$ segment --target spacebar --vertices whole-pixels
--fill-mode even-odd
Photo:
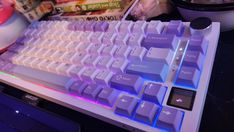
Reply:
[[[53,73],[45,72],[46,71],[35,70],[31,68],[22,66],[16,66],[12,71],[14,75],[26,80],[26,81],[35,82],[37,84],[42,84],[47,86],[51,88],[62,89],[60,90],[65,90],[65,86],[67,82],[68,82],[70,78],[65,76],[58,75]]]

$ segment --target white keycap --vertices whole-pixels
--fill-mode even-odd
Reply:
[[[34,58],[29,61],[31,61],[28,66],[29,67],[33,68],[33,65],[34,61],[38,60],[38,58],[32,57],[30,58]]]
[[[41,39],[37,39],[39,40],[35,46],[39,48],[43,48],[43,44],[44,46],[46,42],[46,40]]]
[[[78,77],[80,79],[83,72],[84,72],[85,69],[86,68],[80,65],[71,65],[71,67],[67,70],[67,74],[72,77]]]
[[[50,44],[51,44],[53,40],[47,39],[45,39],[45,41],[42,46],[42,48],[47,48],[48,49]]]
[[[82,79],[86,81],[93,81],[95,77],[99,72],[100,71],[95,68],[88,67],[90,68],[85,69],[81,76]]]
[[[52,32],[51,37],[52,38],[56,40],[60,41],[60,37],[59,37],[61,33],[62,32],[58,30],[54,30],[54,32]]]
[[[105,45],[103,46],[102,55],[104,55],[113,56],[116,50],[117,50],[117,46],[115,45]]]
[[[122,21],[120,24],[118,32],[121,33],[125,34],[126,33],[131,33],[133,25],[134,25],[133,21]]]
[[[43,37],[41,36],[45,33],[45,29],[38,29],[36,33],[35,31],[34,37],[41,38],[39,37]]]
[[[128,44],[128,45],[133,47],[134,46],[141,46],[141,44],[143,40],[144,36],[141,34],[134,33],[129,37]]]
[[[110,56],[103,56],[103,58],[102,56],[97,64],[98,69],[99,68],[103,68],[107,69],[110,68],[110,67],[114,61],[114,59]]]
[[[31,63],[31,67],[34,69],[39,69],[39,68],[38,64],[42,62],[44,60],[42,59],[38,58]]]
[[[147,32],[146,30],[147,34],[161,34],[162,31],[164,27],[163,23],[160,21],[151,21],[148,23]]]
[[[61,59],[63,63],[67,63],[72,64],[71,58],[72,58],[74,54],[75,56],[75,52],[65,52],[63,56],[62,55]]]
[[[61,41],[57,44],[56,49],[61,51],[65,51],[65,48],[67,44],[65,41]]]
[[[139,21],[135,22],[133,26],[132,33],[140,34],[145,35],[145,31],[147,26],[147,22],[145,21]]]
[[[100,58],[100,57],[96,55],[90,55],[84,60],[84,64],[87,66],[97,66],[95,65],[99,62]]]
[[[90,40],[93,33],[94,32],[83,32],[81,36],[80,37],[80,41],[83,42],[91,42],[91,40]]]
[[[57,68],[56,70],[58,74],[64,75],[65,76],[69,76],[69,73],[68,75],[67,71],[71,66],[71,64],[61,63]]]
[[[88,54],[83,52],[79,52],[81,53],[75,53],[75,55],[73,55],[72,59],[71,57],[71,62],[76,65],[79,64],[84,64],[84,60],[88,57]]]
[[[56,50],[60,50],[66,46],[64,42],[65,41],[59,40],[55,47]]]
[[[37,50],[38,52],[38,48],[33,47],[31,48],[26,52],[25,53],[24,55],[29,56],[34,56],[34,54]],[[46,51],[46,49],[42,50],[45,51]]]
[[[84,52],[89,53],[90,47],[91,49],[92,44],[88,42],[81,42],[78,47],[77,50],[81,52]]]
[[[42,62],[38,64],[40,70],[47,71],[49,71],[48,66],[53,62],[49,60],[43,60]]]
[[[131,61],[142,61],[143,58],[147,51],[147,49],[143,47],[134,47],[130,53],[129,58]]]
[[[50,63],[47,67],[48,71],[55,73],[57,73],[56,68],[62,63],[58,62],[54,62]]]
[[[61,58],[64,54],[65,53],[61,51],[57,51],[51,56],[52,60],[57,61],[61,60],[60,59],[60,56]]]
[[[45,31],[44,34],[42,34],[41,38],[44,39],[52,38],[49,36],[51,36],[51,32],[53,32],[49,29]]]
[[[39,58],[43,58],[43,56],[47,51],[47,49],[41,49],[33,55],[35,55],[35,56]]]
[[[128,64],[128,61],[125,59],[119,58],[117,59],[113,62],[113,63],[111,67],[111,70],[115,72],[124,72],[125,69]]]
[[[23,65],[29,67],[32,65],[30,63],[36,58],[32,57],[26,57],[23,61]]]
[[[67,36],[68,36],[70,32],[64,31],[60,33],[62,34],[59,35],[59,40],[68,41],[70,41]]]
[[[94,32],[90,38],[91,43],[96,43],[101,44],[103,39],[104,33],[100,32],[95,32],[95,34]]]
[[[53,42],[49,44],[49,49],[57,50],[57,45],[61,42],[57,40],[53,41],[51,41]]]
[[[32,44],[36,41],[41,41],[38,39],[33,38],[35,37],[31,37],[24,40],[24,45],[31,46],[32,46]]]
[[[65,49],[67,49],[65,50],[71,52],[74,51],[78,51],[78,50],[80,43],[76,41],[75,42],[71,42],[67,45],[66,45]]]
[[[114,42],[115,45],[127,45],[127,42],[130,36],[128,33],[121,33],[117,35]]]
[[[117,34],[120,24],[120,22],[118,21],[113,21],[109,22],[109,27],[107,31],[108,32],[116,32]]]
[[[44,54],[44,58],[47,59],[52,60],[52,56],[56,51],[57,50],[53,50],[49,49],[48,52],[47,52]],[[36,55],[35,57],[37,57]]]
[[[89,50],[89,53],[92,54],[96,54],[96,55],[100,54],[103,48],[103,45],[102,44],[94,43],[96,44],[92,44]]]
[[[113,75],[113,73],[111,71],[107,70],[101,70],[97,75],[95,78],[95,81],[100,84],[103,84],[108,86],[110,78],[111,79]]]
[[[172,50],[165,48],[150,48],[145,57],[145,60],[153,62],[151,61],[154,61],[163,63],[170,64],[171,62],[173,57],[173,53],[174,54]]]
[[[60,27],[63,31],[67,30],[67,25],[68,27],[69,23],[68,21],[62,21],[60,25]]]
[[[115,57],[127,58],[129,54],[131,51],[131,50],[130,46],[124,45],[120,45],[117,49],[115,53]]]
[[[23,61],[20,60],[24,59],[24,56],[22,55],[18,55],[12,58],[12,63],[14,64],[21,65],[19,64]]]
[[[106,45],[110,44],[114,44],[115,39],[117,35],[115,32],[105,32],[103,36],[103,44],[108,44]]]
[[[80,32],[73,32],[68,36],[71,41],[80,41],[80,36],[83,34]]]
[[[71,37],[70,36],[72,35],[73,31],[66,30],[61,36],[61,38],[62,40],[71,41]]]

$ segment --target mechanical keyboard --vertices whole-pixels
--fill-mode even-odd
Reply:
[[[183,22],[179,20],[173,20],[169,22],[153,21],[148,22],[144,21],[114,21],[110,22],[102,21],[47,21],[33,22],[24,33],[7,51],[0,56],[0,64],[1,69],[0,80],[5,83],[70,108],[131,131],[158,131],[189,132],[198,131],[214,59],[219,37],[220,25],[218,22],[212,22],[210,31],[206,33],[194,34],[191,31],[189,22]]]

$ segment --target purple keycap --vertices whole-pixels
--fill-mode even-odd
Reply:
[[[175,83],[178,85],[188,86],[193,88],[197,88],[198,83],[200,78],[200,71],[196,68],[192,67],[182,66],[179,72],[176,80]]]
[[[191,35],[188,46],[188,50],[196,51],[200,51],[201,53],[206,54],[206,53],[208,46],[208,42],[204,37],[204,36],[197,35],[193,35],[192,37]]]
[[[115,113],[129,117],[132,117],[134,111],[138,103],[138,99],[136,99],[136,98],[125,95],[124,95],[119,98],[118,99],[116,103]]]
[[[162,109],[158,118],[158,120],[156,124],[158,127],[166,129],[173,132],[178,132],[180,128],[183,118],[183,113],[182,111],[171,108],[164,106]]]
[[[148,49],[152,48],[150,47],[163,48],[169,48],[175,50],[175,49],[178,44],[178,38],[174,35],[169,35],[163,34],[165,35],[159,34],[148,34],[144,40],[143,39],[142,46]]]
[[[14,66],[15,65],[11,63],[7,63],[7,61],[3,67],[1,67],[1,70],[9,72],[11,72],[11,71]]]
[[[180,20],[173,20],[171,21],[170,21],[166,29],[166,34],[176,34],[177,36],[181,36],[183,34],[185,27],[182,21]]]
[[[186,53],[184,57],[183,64],[183,65],[188,66],[195,67],[199,69],[200,70],[201,70],[203,63],[204,58],[203,54],[199,51],[188,51],[190,50],[186,51]]]
[[[22,44],[23,45],[26,39],[27,41],[28,38],[24,36],[25,37],[19,37],[16,41],[15,43],[18,44]]]
[[[37,29],[39,25],[40,22],[39,21],[35,21],[31,23],[28,27],[28,28],[33,29]]]
[[[96,21],[95,29],[94,27],[95,31],[97,31],[103,32],[107,31],[108,27],[109,27],[109,23],[104,21],[98,21],[97,23]]]
[[[81,95],[86,87],[87,87],[88,84],[85,82],[80,80],[76,80],[71,86],[69,89],[69,91],[76,93],[79,95]]]
[[[119,92],[115,89],[104,87],[106,88],[103,88],[101,92],[99,94],[97,98],[97,101],[102,104],[110,106],[114,106],[113,105],[116,100],[118,96],[118,94]]]
[[[75,24],[75,30],[81,31],[85,31],[85,22],[83,21],[77,21]]]
[[[0,58],[0,70],[3,70],[5,66],[6,65],[9,63],[5,61]]]
[[[121,90],[129,92],[136,94],[138,94],[138,93],[142,87],[143,81],[143,80],[140,76],[136,75],[125,74],[123,73],[120,73],[116,74],[112,77],[110,82],[111,86],[111,87]]]
[[[15,53],[11,52],[8,51],[8,52],[3,53],[0,57],[2,60],[9,61],[11,62],[13,57],[16,55]]]
[[[143,93],[143,99],[150,101],[155,102],[160,105],[162,104],[163,99],[166,92],[167,88],[161,85],[162,84],[148,83],[145,88],[144,92]]]
[[[96,100],[98,94],[99,94],[103,87],[100,86],[95,84],[90,84],[84,89],[83,94],[84,97],[92,100]]]
[[[151,102],[145,101],[141,101],[141,102],[138,106],[136,110],[135,120],[136,120],[152,125],[155,119],[156,115],[157,115],[160,108],[160,107],[155,104]]]
[[[96,23],[95,21],[88,21],[86,22],[85,23],[85,31],[94,31],[94,30]]]
[[[126,73],[140,75],[141,77],[155,81],[162,82],[164,82],[167,76],[168,70],[169,70],[168,65],[164,64],[165,63],[149,62],[144,62],[146,61],[142,62],[136,61],[128,65],[127,70],[126,68]]]

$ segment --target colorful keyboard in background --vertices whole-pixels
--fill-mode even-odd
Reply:
[[[1,55],[0,63],[1,67],[1,72],[0,77],[1,81],[36,95],[50,100],[65,106],[115,125],[122,127],[131,131],[176,131],[188,132],[198,131],[214,59],[219,36],[219,23],[213,22],[209,33],[203,34],[191,34],[189,24],[178,20],[169,22],[153,21],[149,22],[141,21],[134,22],[130,21],[97,22],[91,21],[87,22],[77,21],[47,21],[35,22],[29,26],[25,32],[8,51]]]

